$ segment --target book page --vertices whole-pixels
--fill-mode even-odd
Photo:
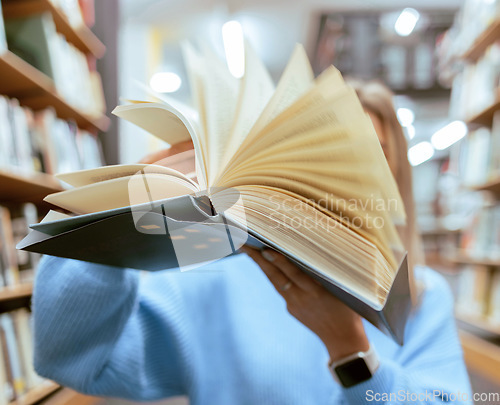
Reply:
[[[204,62],[201,56],[188,41],[181,43],[181,49],[189,81],[192,102],[198,113],[198,121],[200,125],[200,139],[202,160],[196,159],[196,173],[204,172],[203,178],[197,176],[201,189],[207,189],[208,173],[208,137],[207,114],[205,106],[205,79],[206,73],[204,69]]]
[[[197,193],[198,189],[188,181],[169,175],[153,173],[122,177],[104,181],[48,195],[43,200],[59,207],[78,214],[84,214],[151,202],[168,198]]]
[[[224,160],[220,162],[220,170],[222,170],[227,162],[233,155],[250,131],[263,111],[274,92],[274,85],[270,76],[267,70],[249,43],[245,42],[245,74],[242,80],[242,88],[240,94],[237,108],[235,114],[235,119],[227,145],[221,145],[224,149]]]
[[[137,104],[153,102],[158,102],[167,104],[173,106],[177,110],[181,111],[185,115],[190,117],[190,119],[198,124],[198,127],[200,138],[202,138],[203,127],[200,121],[200,116],[197,110],[190,106],[166,94],[159,93],[153,90],[150,86],[143,83],[137,80],[133,80],[136,85],[153,99],[155,99],[158,101],[152,101],[136,100],[124,98],[120,98],[120,102],[128,104]]]
[[[206,112],[207,125],[208,157],[207,174],[208,186],[212,186],[213,184],[224,156],[224,149],[230,140],[231,130],[234,122],[239,118],[235,116],[240,86],[240,80],[231,75],[226,65],[215,56],[205,49],[204,58],[204,65],[205,73],[203,86],[204,90],[204,100]]]
[[[254,150],[248,148],[252,145],[260,143],[260,139],[268,138],[268,133],[284,125],[288,125],[292,119],[295,120],[297,116],[306,117],[314,110],[321,106],[342,96],[348,90],[338,70],[332,66],[320,75],[314,83],[314,86],[308,85],[304,94],[300,97],[296,94],[297,98],[292,102],[282,111],[276,110],[277,114],[268,124],[264,126],[257,132],[252,130],[225,168],[225,173],[232,172],[236,162],[247,159],[253,154]],[[278,86],[277,93],[280,91],[280,86],[286,87],[289,84],[288,80],[283,79]],[[298,51],[295,60],[302,60],[299,56],[303,53]],[[290,85],[294,87],[298,76],[292,80]],[[290,72],[294,72],[297,69],[292,69],[294,65],[292,63]],[[304,53],[302,57],[308,58]],[[282,105],[286,104],[284,99]],[[224,181],[219,178],[218,181]],[[306,65],[309,66],[308,60]]]
[[[285,110],[308,90],[310,89],[314,82],[314,75],[310,64],[308,58],[302,45],[297,44],[287,65],[279,81],[277,88],[271,99],[252,129],[252,133],[256,133],[262,130],[262,128],[268,124],[277,116]]]
[[[192,139],[196,155],[197,165],[197,177],[200,185],[206,184],[206,180],[205,163],[203,153],[204,146],[200,137],[198,127],[191,117],[185,115],[174,107],[165,103],[135,103],[137,104],[125,105],[116,107],[112,113],[117,116],[126,120],[136,125],[162,140],[172,145],[184,141]]]
[[[68,218],[72,217],[70,215],[62,213],[52,210],[50,210],[44,217],[40,222],[41,223],[51,222],[54,221]]]
[[[189,42],[186,41],[181,44],[181,49],[189,80],[192,102],[199,115],[199,121],[201,128],[201,134],[203,138],[202,146],[206,147],[207,143],[206,135],[207,133],[207,119],[205,107],[204,85],[205,77],[203,58],[199,54]]]
[[[122,177],[126,177],[142,173],[150,173],[163,174],[179,178],[189,182],[195,187],[199,186],[185,175],[178,171],[167,167],[154,164],[130,164],[128,165],[113,165],[67,173],[61,173],[56,175],[55,177],[74,187],[80,187],[99,182]]]
[[[355,221],[360,221],[358,230],[369,237],[391,263],[396,264],[390,251],[401,244],[392,219],[396,216],[404,216],[404,209],[402,201],[377,137],[353,90],[347,88],[340,97],[331,99],[289,119],[269,132],[239,155],[237,162],[223,178],[220,187],[236,187],[252,185],[268,186],[298,195],[316,202],[339,216],[343,217],[352,229],[356,228]]]
[[[237,187],[244,204],[225,204],[235,199],[230,195],[233,189],[224,189],[212,197],[218,210],[236,222],[246,219],[247,227],[251,230],[281,246],[286,253],[301,260],[336,282],[346,287],[375,306],[383,304],[392,284],[397,266],[390,265],[374,244],[326,214],[303,201],[272,187],[250,186]]]

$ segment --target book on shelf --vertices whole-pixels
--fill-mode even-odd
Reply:
[[[493,23],[500,18],[500,2],[497,0],[466,0],[456,16],[451,30],[452,38],[450,42],[451,54],[456,57],[463,57],[475,44],[479,38],[490,26]]]
[[[0,96],[0,143],[1,147],[0,152],[0,167],[15,167],[24,172],[40,171],[42,164],[38,148],[38,144],[35,139],[35,135],[29,126],[32,121],[32,111],[19,105],[19,101],[15,99],[10,99]]]
[[[1,0],[0,3],[0,55],[7,51],[8,49],[7,41],[5,32],[5,28],[3,14]]]
[[[65,14],[70,24],[73,28],[77,28],[84,25],[84,21],[82,13],[82,9],[81,9],[79,0],[51,0],[51,2]]]
[[[465,255],[474,259],[482,260],[500,260],[500,204],[480,208],[473,217],[469,225],[464,230],[461,235],[459,248]]]
[[[496,180],[500,179],[500,110],[496,110],[493,116],[491,132],[491,144],[489,162],[489,180]]]
[[[11,224],[13,240],[14,244],[19,243],[27,234],[29,230],[29,225],[38,221],[38,211],[36,206],[32,203],[24,203],[19,205],[10,205],[9,207],[11,218]],[[19,282],[22,283],[33,282],[35,270],[39,260],[39,254],[32,252],[17,250],[17,265],[19,272]]]
[[[79,129],[72,121],[65,121],[58,118],[52,109],[47,109],[37,113],[35,118],[36,128],[45,146],[43,149],[47,168],[46,172],[52,174],[96,167],[101,166],[103,162],[101,147],[99,139],[86,131]]]
[[[58,33],[51,12],[46,12],[22,18],[10,18],[5,20],[5,31],[9,50],[42,72],[54,81],[57,92],[71,105],[92,116],[101,116],[105,110],[103,101],[100,77],[96,71],[91,71],[87,56],[66,40],[62,34]]]
[[[0,329],[0,385],[2,388],[0,391],[0,405],[8,405],[14,397],[13,386],[12,388],[11,382],[10,371],[8,367],[8,357],[4,356],[7,350],[3,346],[3,338],[1,328]]]
[[[11,217],[8,208],[0,206],[0,252],[2,263],[2,276],[3,286],[11,286],[19,283],[19,271],[17,261],[17,257],[13,235]]]
[[[485,127],[482,127],[468,134],[468,135],[464,143],[464,157],[461,169],[460,177],[463,179],[464,186],[471,187],[483,184],[487,182],[489,178],[490,168],[491,142],[491,130]]]
[[[178,171],[158,165],[113,166],[59,175],[72,189],[48,196],[45,200],[79,215],[71,217],[52,212],[19,244],[18,248],[52,255],[151,271],[179,267],[183,270],[236,253],[244,243],[260,247],[266,245],[284,254],[348,305],[401,344],[405,323],[411,306],[406,256],[395,225],[404,225],[405,215],[402,201],[372,124],[352,88],[345,84],[338,70],[332,66],[315,79],[304,49],[296,47],[276,88],[263,64],[247,44],[245,54],[245,74],[241,81],[231,76],[224,63],[208,52],[200,53],[188,44],[183,48],[198,114],[180,110],[180,104],[136,102],[116,108],[114,114],[138,125],[170,144],[191,139],[194,145],[197,182]]]
[[[484,53],[476,62],[467,64],[462,68],[460,73],[456,75],[453,81],[452,91],[450,101],[450,116],[456,119],[469,119],[494,104],[499,96],[498,91],[500,83],[500,75],[498,67],[500,62],[500,44],[495,43],[489,47]]]
[[[490,270],[487,266],[479,265],[467,265],[460,269],[456,300],[456,311],[458,315],[462,315],[466,317],[481,318],[485,316],[487,311],[490,277]]]
[[[36,374],[33,365],[33,338],[30,323],[31,315],[25,307],[8,313],[4,313],[0,315],[0,386],[2,387],[0,400],[0,404],[8,404],[20,398],[31,389],[42,384],[45,380]]]
[[[79,0],[80,7],[82,15],[85,25],[89,27],[93,27],[95,23],[95,1],[93,0]]]
[[[18,398],[26,392],[25,380],[23,374],[21,355],[19,344],[17,340],[13,319],[9,314],[0,314],[0,328],[2,331],[0,338],[5,341],[4,343],[7,350],[5,355],[8,359],[8,366],[10,370],[11,384],[13,388],[14,399]]]
[[[0,287],[10,287],[22,283],[33,282],[35,270],[39,259],[39,255],[32,252],[23,252],[15,249],[15,245],[25,237],[29,231],[29,225],[38,221],[38,215],[36,206],[31,203],[24,203],[20,204],[11,204],[8,206],[0,206]]]
[[[99,167],[103,164],[101,147],[98,138],[87,132],[78,128],[74,122],[59,119],[52,108],[35,112],[28,108],[19,105],[19,101],[0,96],[0,170],[8,170],[26,174],[37,172],[54,173]]]
[[[52,16],[49,12],[22,18],[9,18],[5,20],[5,29],[9,50],[21,58],[52,79],[56,80],[57,60],[58,56],[56,52],[57,31]]]
[[[497,267],[493,272],[491,280],[491,290],[489,302],[489,311],[488,316],[491,323],[496,325],[500,325],[500,267]]]

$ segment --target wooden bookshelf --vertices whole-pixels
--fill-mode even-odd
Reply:
[[[477,125],[491,127],[492,125],[493,117],[495,112],[500,109],[500,93],[497,89],[497,96],[495,102],[480,112],[467,119],[467,124],[472,125]]]
[[[496,19],[484,30],[474,42],[470,48],[463,54],[463,58],[473,62],[478,60],[484,53],[489,46],[493,44],[496,40],[500,39],[500,19]]]
[[[464,357],[468,368],[481,375],[485,378],[497,384],[500,384],[500,346],[469,333],[461,332],[460,337],[461,342],[464,353]]]
[[[9,405],[32,405],[38,403],[42,400],[48,396],[52,394],[61,388],[58,384],[48,381],[41,384],[41,385],[30,390],[28,392],[18,399],[9,403]]]
[[[10,287],[0,287],[0,306],[3,302],[17,299],[30,297],[34,286],[30,283],[26,283]]]
[[[479,191],[488,191],[494,194],[497,198],[498,199],[500,199],[500,177],[495,179],[481,185],[475,186],[473,188],[474,190]]]
[[[80,394],[72,390],[67,388],[63,388],[55,393],[45,400],[40,403],[43,405],[94,405],[102,402],[103,401],[99,398],[87,396]]]
[[[5,18],[12,18],[25,17],[30,15],[42,13],[48,11],[52,14],[57,31],[65,36],[67,41],[71,43],[77,48],[85,54],[91,54],[97,58],[101,58],[104,54],[106,50],[104,45],[93,33],[87,26],[83,25],[76,27],[72,27],[66,15],[49,0],[3,0],[2,5]]]
[[[109,120],[106,116],[94,117],[80,111],[64,100],[57,92],[53,80],[11,52],[8,51],[0,55],[0,94],[19,99],[20,103],[35,110],[46,108],[52,106],[55,110],[59,118],[69,120],[74,120],[80,128],[92,131],[100,130],[104,131],[108,128]]]
[[[500,266],[500,260],[492,260],[484,258],[485,259],[478,258],[474,258],[466,255],[466,254],[460,252],[454,256],[449,258],[449,261],[459,264],[464,264],[479,265],[490,266],[495,267]]]
[[[40,204],[45,196],[51,193],[62,191],[63,189],[59,182],[50,175],[42,173],[36,173],[23,175],[6,171],[0,169],[0,202],[33,202],[37,204]]]
[[[486,318],[465,315],[458,313],[455,317],[459,323],[473,328],[479,331],[484,334],[493,335],[500,338],[500,324],[494,324]]]
[[[457,234],[461,232],[463,230],[459,229],[452,229],[441,226],[435,226],[437,227],[422,229],[420,232],[421,236],[424,237],[430,237],[443,236]]]

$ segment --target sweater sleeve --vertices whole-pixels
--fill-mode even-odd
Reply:
[[[139,300],[139,272],[125,269],[54,257],[44,257],[38,269],[33,296],[34,348],[34,365],[38,374],[83,393],[92,395],[120,397],[135,400],[159,399],[181,393],[181,380],[174,346],[169,344],[170,335],[166,327],[151,333],[155,328],[159,329],[157,320]],[[145,358],[147,354],[145,347],[158,344],[161,339],[162,355],[161,362]]]
[[[454,319],[452,294],[448,285],[442,276],[429,269],[423,269],[425,291],[416,310],[409,319],[405,333],[405,343],[403,347],[396,349],[394,355],[389,358],[381,357],[379,368],[371,379],[349,388],[342,388],[342,394],[349,404],[397,404],[401,403],[424,404],[432,404],[448,402],[472,403],[472,392]]]

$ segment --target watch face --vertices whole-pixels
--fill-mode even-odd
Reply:
[[[372,377],[372,374],[363,358],[358,358],[346,363],[335,367],[335,371],[340,381],[344,387],[348,387],[352,386],[369,379]]]

